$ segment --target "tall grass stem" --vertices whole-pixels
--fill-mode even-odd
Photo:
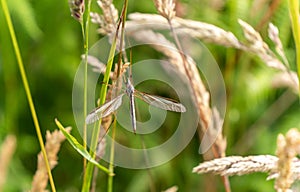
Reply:
[[[88,30],[89,32],[90,18],[90,14],[91,0],[89,0],[88,3],[86,14],[86,18],[85,27],[82,21],[81,23],[80,21],[81,27],[84,43],[84,78],[84,88],[83,107],[83,120],[87,115],[87,74],[88,76],[87,72],[88,64],[87,59],[89,51],[89,35]],[[84,149],[87,149],[87,125],[84,120],[83,134],[83,143]],[[83,159],[83,169],[85,173],[87,160],[84,157]]]
[[[112,142],[110,150],[110,159],[109,170],[112,174],[114,170],[114,154],[115,150],[113,149],[115,149],[114,142],[113,142]],[[113,190],[113,175],[109,175],[108,182],[108,187],[107,191],[110,192],[114,191]],[[116,118],[115,118],[113,123],[112,136],[113,141],[114,141],[116,132],[116,124],[117,126],[116,122],[117,122]]]
[[[299,0],[288,0],[290,16],[291,18],[292,29],[295,43],[296,49],[296,61],[298,74],[299,84],[299,97],[300,95],[300,26],[299,9]]]
[[[39,124],[37,116],[31,94],[23,63],[22,58],[18,44],[14,29],[9,12],[6,1],[5,0],[1,0],[2,7],[9,31],[13,45],[16,57],[22,80],[25,90],[30,109],[34,124],[38,138],[41,149],[45,162],[46,167],[48,174],[51,187],[52,191],[56,192],[56,190],[49,163],[44,144]]]
[[[117,40],[119,32],[121,22],[124,22],[124,10],[128,10],[127,9],[128,0],[125,0],[125,1],[121,17],[120,18],[112,44],[110,50],[106,68],[106,71],[104,75],[103,82],[101,89],[100,96],[100,100],[99,105],[103,105],[105,102],[107,92],[107,88],[110,75],[110,74],[114,60],[115,53],[117,44]],[[83,184],[82,191],[89,191],[90,186],[93,172],[94,165],[90,163],[88,163],[84,178],[84,182]],[[98,124],[93,131],[92,136],[91,144],[90,147],[90,151],[92,155],[93,153],[93,158],[95,158],[95,153],[92,152],[96,150],[96,149],[99,133],[100,135],[100,130],[101,126],[102,118],[98,121]]]

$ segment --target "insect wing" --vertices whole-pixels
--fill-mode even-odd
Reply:
[[[170,99],[161,97],[148,94],[140,92],[136,90],[135,92],[135,96],[139,98],[149,104],[162,109],[171,111],[180,112],[185,112],[186,110],[186,108],[182,104],[177,102]]]
[[[120,95],[108,102],[107,102],[101,106],[97,108],[87,115],[86,119],[86,123],[89,124],[93,123],[101,118],[102,118],[107,116],[116,110],[121,106],[122,102],[122,97],[125,95],[123,94]]]

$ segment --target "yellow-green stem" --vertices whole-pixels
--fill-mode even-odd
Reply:
[[[84,46],[84,88],[83,107],[83,119],[85,119],[87,115],[87,76],[88,62],[87,60],[89,48],[88,44],[89,39],[89,35],[88,30],[89,32],[90,16],[91,0],[88,0],[88,2],[86,12],[86,21],[84,26],[83,22],[80,22],[81,26],[82,36],[83,34]],[[84,120],[83,131],[83,146],[86,151],[87,148],[87,125],[85,121]],[[83,168],[85,174],[87,161],[84,157],[83,160]]]
[[[116,122],[117,122],[116,118],[114,119],[112,134],[112,140],[110,152],[110,159],[109,170],[112,174],[114,171],[114,151],[115,147],[114,149],[114,143],[116,126]],[[106,191],[111,192],[113,191],[113,176],[115,175],[109,175],[108,182],[108,190]]]
[[[127,10],[128,0],[125,0],[123,8],[122,14],[118,23],[115,36],[114,37],[111,48],[110,49],[108,60],[106,68],[106,71],[104,75],[103,82],[101,89],[100,100],[99,105],[103,105],[105,101],[106,97],[108,81],[109,81],[109,77],[112,67],[116,49],[116,44],[120,27],[121,22],[124,22],[124,14],[127,12],[124,10]],[[82,191],[85,192],[89,191],[92,176],[94,165],[88,162],[84,178],[83,186],[82,187]],[[93,158],[95,158],[95,153],[92,152],[95,151],[97,144],[97,137],[99,136],[102,119],[101,117],[96,127],[93,131],[92,135],[92,139],[90,147],[91,154],[93,154]]]
[[[296,61],[298,73],[299,85],[299,97],[300,95],[300,28],[299,11],[299,0],[288,0],[290,16],[291,17],[291,21],[293,33],[295,43],[296,51]]]
[[[106,72],[104,76],[103,84],[102,85],[100,99],[100,104],[98,105],[103,105],[105,101],[107,89],[108,79],[109,81],[109,75],[112,67],[114,55],[114,53],[116,49],[116,40],[114,39],[112,46],[110,50],[109,59],[107,63]],[[91,157],[95,158],[96,153],[92,153],[96,150],[97,143],[97,139],[100,134],[100,131],[102,119],[101,117],[97,125],[94,129],[92,134],[92,138],[90,147],[90,151],[93,156]],[[83,184],[82,191],[89,191],[94,165],[88,162],[84,178],[84,182]]]
[[[2,7],[8,27],[12,41],[17,60],[18,65],[25,90],[30,109],[34,124],[38,138],[41,149],[44,159],[49,178],[50,183],[52,191],[54,192],[56,191],[48,159],[45,148],[37,116],[32,98],[30,90],[25,71],[21,55],[18,44],[13,26],[6,2],[5,0],[1,0]]]
[[[83,106],[83,120],[87,115],[87,73],[88,63],[87,59],[88,55],[88,41],[89,37],[88,39],[89,32],[88,34],[89,29],[90,11],[91,0],[88,1],[87,16],[86,20],[86,24],[85,27],[82,21],[81,23],[81,27],[84,43],[84,50],[85,54],[84,61],[84,89]],[[87,148],[87,142],[86,144],[87,136],[87,125],[84,120],[83,134],[83,144],[85,151]],[[83,158],[83,169],[85,173],[87,159]]]

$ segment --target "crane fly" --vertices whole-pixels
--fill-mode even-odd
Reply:
[[[127,78],[126,85],[126,91],[113,99],[107,102],[101,106],[95,109],[87,115],[86,120],[86,124],[90,124],[95,122],[101,118],[105,117],[109,115],[120,107],[122,103],[122,99],[125,94],[129,97],[130,111],[131,121],[134,133],[136,133],[136,120],[135,105],[135,101],[134,97],[136,97],[142,100],[150,105],[154,106],[158,108],[170,111],[179,112],[185,112],[186,110],[185,106],[180,103],[177,102],[170,99],[144,93],[139,91],[135,89],[129,78]]]

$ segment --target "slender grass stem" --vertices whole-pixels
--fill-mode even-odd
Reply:
[[[290,15],[291,19],[293,33],[296,49],[296,60],[298,73],[299,85],[299,97],[300,95],[300,26],[299,9],[299,0],[288,0],[289,8]]]
[[[128,2],[128,0],[125,0],[125,1],[120,19],[117,26],[116,33],[111,46],[110,50],[105,74],[104,73],[103,83],[101,88],[100,99],[99,105],[103,105],[105,102],[107,91],[107,87],[109,79],[109,77],[112,67],[116,49],[117,41],[118,36],[121,23],[124,22],[124,13],[126,13]],[[82,191],[89,191],[90,186],[93,172],[94,165],[90,163],[88,163],[84,178],[83,187],[82,186]],[[92,155],[93,153],[93,158],[95,158],[95,153],[92,152],[95,151],[97,144],[97,139],[100,134],[100,131],[102,119],[101,117],[96,128],[93,130],[91,143],[90,147],[90,151]]]
[[[87,115],[87,74],[88,64],[87,59],[89,51],[89,35],[88,31],[89,31],[90,20],[90,16],[91,0],[89,0],[88,3],[86,14],[86,19],[85,26],[84,26],[82,21],[81,23],[81,28],[84,41],[84,54],[85,52],[84,59],[84,88],[83,107],[83,120]],[[83,145],[86,150],[87,148],[87,125],[84,120],[83,134]],[[84,157],[83,162],[83,168],[84,172],[85,172],[87,160]]]
[[[41,149],[44,159],[49,178],[50,183],[52,191],[54,192],[56,191],[54,181],[52,175],[51,170],[46,152],[41,132],[37,116],[31,94],[26,74],[23,63],[22,58],[18,44],[14,29],[8,9],[7,4],[5,0],[1,0],[2,7],[8,27],[13,45],[16,57],[22,80],[25,90],[30,109],[34,124],[38,138]]]
[[[114,171],[114,154],[115,150],[114,150],[115,148],[113,147],[115,147],[113,142],[112,142],[110,150],[110,159],[109,170],[112,174]],[[107,191],[110,192],[114,191],[113,190],[113,175],[109,175],[108,180],[108,187]],[[116,117],[114,120],[112,134],[112,140],[114,141],[116,132],[116,121],[117,123]]]
[[[107,76],[109,77],[109,74],[111,70],[113,61],[114,53],[116,49],[116,43],[115,40],[112,44],[111,50],[110,51],[109,58],[106,70],[106,72],[104,76],[104,83],[102,85],[101,93],[100,97],[100,105],[104,104],[106,96],[106,93],[108,81],[109,78],[107,78],[106,82],[105,80],[106,78],[105,77]],[[93,158],[95,158],[95,153],[92,152],[96,150],[97,143],[97,139],[100,134],[100,130],[102,121],[102,119],[101,117],[97,124],[97,126],[95,126],[92,134],[92,138],[90,148],[90,153],[93,154]],[[88,162],[84,178],[84,182],[83,184],[82,191],[86,191],[88,192],[90,187],[91,181],[94,165]],[[104,100],[102,99],[101,98],[104,98]]]
[[[87,8],[85,13],[86,15],[86,21],[84,26],[82,22],[81,24],[84,41],[84,89],[83,108],[83,120],[87,115],[87,71],[88,65],[87,60],[89,48],[89,32],[88,34],[90,23],[90,18],[91,0],[88,0]],[[89,191],[90,183],[91,180],[93,167],[91,163],[88,163],[89,167],[91,167],[89,170],[87,167],[87,162],[85,158],[84,158],[83,162],[84,176],[84,180],[83,184],[82,191]],[[87,125],[85,121],[84,120],[83,134],[83,145],[86,150],[87,148]],[[88,175],[87,173],[87,168],[89,171]],[[95,155],[93,155],[93,158],[95,158]]]

